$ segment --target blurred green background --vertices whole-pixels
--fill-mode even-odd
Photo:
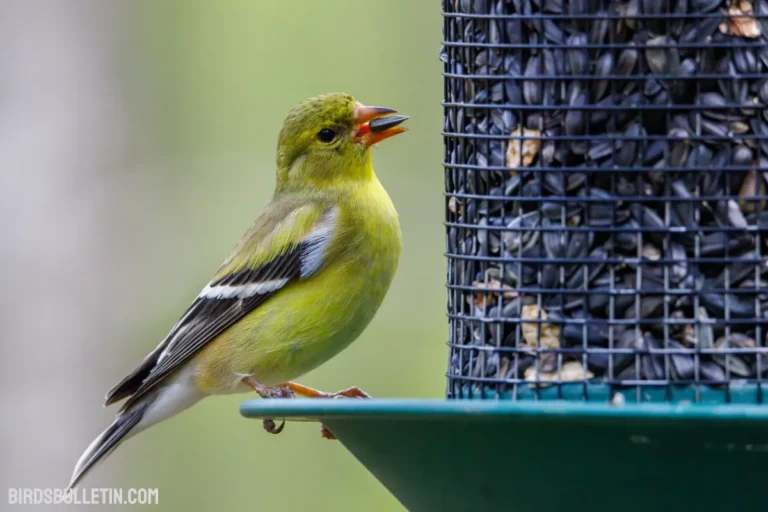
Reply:
[[[440,10],[438,2],[361,0],[279,1],[112,1],[63,3],[13,2],[2,8],[12,42],[11,67],[0,72],[19,87],[5,94],[17,118],[29,123],[25,145],[6,146],[6,158],[28,158],[4,175],[6,192],[12,191],[25,225],[4,223],[9,293],[17,289],[3,334],[3,414],[9,418],[0,438],[5,455],[1,474],[6,487],[63,487],[80,452],[111,419],[115,410],[101,408],[104,393],[156,346],[272,195],[276,136],[286,111],[309,96],[336,91],[350,92],[363,103],[391,107],[409,116],[409,132],[375,148],[374,166],[400,213],[404,242],[400,269],[382,309],[365,333],[347,351],[299,381],[327,391],[357,385],[377,397],[443,397],[447,354],[444,281],[441,117]],[[147,487],[160,489],[160,510],[234,510],[395,511],[403,508],[339,443],[321,440],[318,424],[289,424],[279,437],[263,433],[260,422],[241,419],[237,408],[246,395],[207,399],[194,408],[127,441],[82,484],[86,487]],[[50,278],[35,295],[28,287],[48,274]],[[40,313],[66,311],[67,324]],[[46,123],[68,101],[60,124]],[[39,119],[26,113],[46,104]],[[22,86],[25,77],[42,89]]]

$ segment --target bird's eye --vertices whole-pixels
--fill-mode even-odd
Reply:
[[[335,131],[325,128],[319,131],[317,135],[318,140],[325,143],[329,143],[333,141],[337,135]]]

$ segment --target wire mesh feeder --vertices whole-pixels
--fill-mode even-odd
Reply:
[[[585,400],[762,402],[768,371],[766,328],[768,252],[768,0],[444,0],[445,169],[450,339],[447,397],[571,398]]]

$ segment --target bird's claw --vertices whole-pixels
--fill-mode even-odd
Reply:
[[[354,386],[334,393],[330,393],[329,396],[332,398],[360,398],[369,399],[372,397],[364,391],[358,387]]]
[[[267,388],[266,392],[264,393],[263,398],[273,399],[274,398],[295,398],[294,392],[287,386]],[[278,434],[282,432],[285,426],[285,421],[284,419],[278,428],[273,419],[265,419],[263,422],[264,429],[271,434]]]
[[[370,399],[371,396],[358,387],[354,386],[334,393],[326,393],[326,397],[335,399],[346,398],[351,398]],[[335,440],[338,438],[323,424],[321,430],[321,435],[324,439]]]
[[[285,426],[285,421],[284,419],[278,428],[275,422],[273,419],[263,419],[263,426],[266,431],[271,434],[278,434],[282,432]]]
[[[331,440],[335,440],[337,439],[333,433],[331,433],[329,429],[324,425],[322,425],[321,432],[321,436],[325,439]]]
[[[328,393],[326,397],[336,399],[347,398],[351,398],[370,399],[371,396],[358,387],[354,386],[334,393]],[[323,424],[321,427],[321,435],[324,439],[333,440],[337,439],[335,435]]]

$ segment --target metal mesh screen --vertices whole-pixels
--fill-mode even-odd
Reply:
[[[766,269],[768,214],[768,0],[443,0],[444,128],[450,347],[448,397],[569,398],[583,400],[626,399],[632,400],[762,402],[762,383],[768,379]]]

